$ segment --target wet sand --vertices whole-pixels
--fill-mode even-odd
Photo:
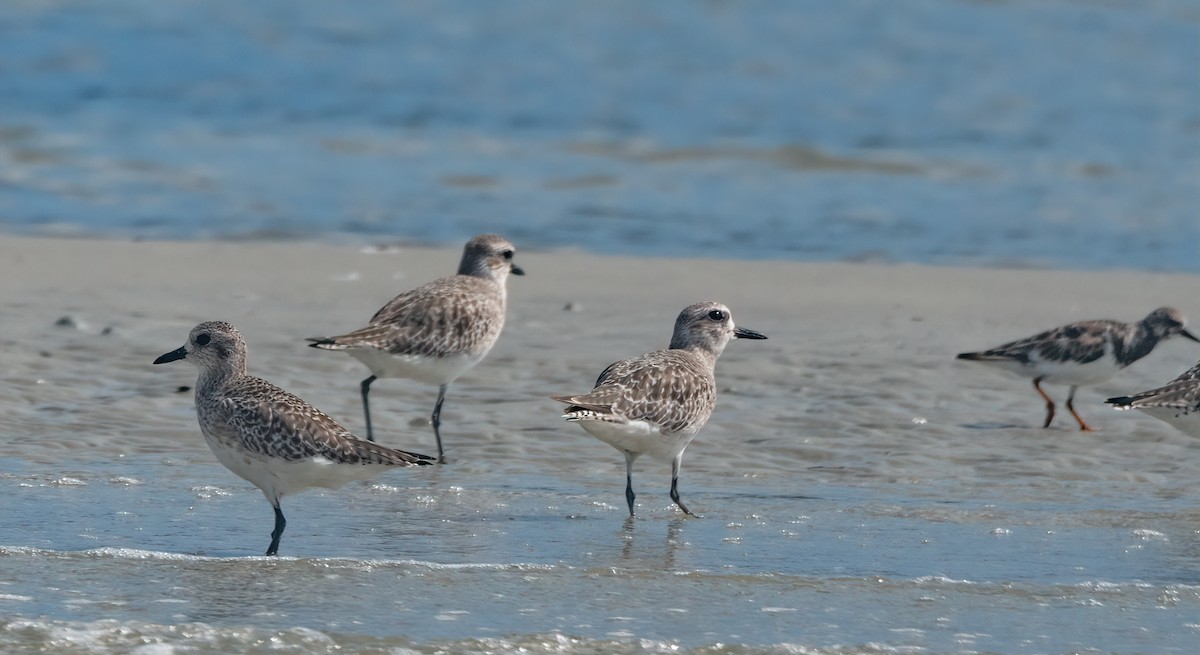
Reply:
[[[287,498],[289,531],[280,565],[253,558],[265,547],[270,510],[255,489],[218,466],[199,434],[189,391],[196,374],[189,365],[152,366],[154,357],[180,346],[194,323],[218,318],[238,325],[249,343],[249,371],[291,390],[357,431],[363,428],[357,387],[366,370],[348,356],[307,349],[303,339],[357,328],[392,295],[455,270],[458,249],[328,247],[309,243],[159,243],[2,237],[0,241],[0,296],[3,306],[0,442],[8,455],[0,472],[0,491],[8,500],[0,519],[1,645],[27,647],[92,633],[119,652],[130,634],[175,644],[174,624],[204,624],[217,645],[278,634],[307,643],[309,628],[348,648],[478,649],[475,639],[508,634],[498,651],[545,647],[563,636],[584,638],[560,652],[639,650],[638,638],[655,639],[651,652],[737,642],[749,652],[772,652],[780,644],[838,651],[844,644],[939,651],[1058,652],[1073,650],[1188,652],[1200,599],[1196,481],[1200,442],[1140,413],[1110,411],[1102,399],[1162,384],[1200,359],[1200,347],[1183,339],[1170,341],[1108,383],[1079,391],[1076,408],[1100,431],[1081,434],[1064,414],[1049,431],[1040,428],[1044,408],[1027,380],[954,360],[954,353],[987,347],[1072,320],[1106,317],[1132,321],[1164,303],[1199,317],[1200,277],[1181,275],[606,257],[572,252],[517,252],[527,276],[511,279],[506,331],[488,359],[450,388],[442,418],[449,466],[386,476],[374,484]],[[702,519],[680,520],[666,495],[670,465],[643,459],[635,470],[640,517],[624,527],[623,464],[618,453],[562,421],[550,394],[587,390],[605,364],[664,346],[681,307],[708,298],[728,303],[738,324],[768,334],[769,341],[733,341],[718,364],[718,410],[685,456],[680,492]],[[378,439],[428,453],[434,443],[427,421],[437,389],[408,380],[380,380],[371,392]],[[239,604],[257,603],[262,586],[298,590],[283,606],[246,617]],[[111,633],[113,620],[140,622],[133,633]],[[387,610],[398,603],[407,608],[398,623]]]
[[[1063,323],[1093,317],[1135,321],[1157,306],[1170,304],[1199,317],[1197,276],[1118,271],[1098,273],[885,265],[601,257],[575,252],[518,252],[517,259],[529,275],[510,279],[509,317],[503,337],[486,361],[453,386],[445,406],[447,441],[465,463],[478,457],[537,456],[521,433],[574,434],[560,423],[549,394],[585,390],[608,362],[665,346],[677,311],[691,302],[712,299],[728,303],[738,324],[766,333],[769,341],[731,343],[717,368],[722,394],[712,424],[693,447],[694,456],[732,457],[748,465],[786,470],[833,458],[833,452],[809,453],[800,444],[835,435],[871,442],[866,434],[900,430],[912,440],[939,441],[939,457],[974,428],[1040,426],[1042,406],[1026,379],[952,359],[957,352],[987,347]],[[174,388],[194,381],[191,366],[152,367],[154,357],[179,345],[196,322],[218,319],[236,324],[249,342],[250,370],[303,396],[358,431],[362,427],[357,387],[366,370],[351,358],[305,348],[304,337],[339,333],[360,326],[393,295],[455,270],[458,249],[326,247],[314,244],[133,242],[4,237],[0,239],[0,286],[5,310],[3,403],[8,439],[24,444],[29,434],[39,434],[32,450],[54,449],[57,440],[42,423],[121,424],[129,434],[116,443],[103,432],[71,436],[108,451],[177,448],[164,434],[195,445],[193,425],[183,424]],[[1102,386],[1080,390],[1077,406],[1102,429],[1088,439],[1118,447],[1131,436],[1189,443],[1147,416],[1109,411],[1102,398],[1166,382],[1200,358],[1200,350],[1177,338]],[[379,427],[389,440],[415,447],[432,445],[425,422],[437,390],[412,381],[383,380],[373,389],[380,411]],[[571,438],[537,439],[537,449],[584,446]],[[764,440],[781,450],[769,459],[754,455]],[[1051,433],[1072,437],[1070,421],[1059,417]]]

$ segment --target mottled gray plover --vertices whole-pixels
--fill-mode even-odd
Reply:
[[[1164,386],[1130,396],[1109,398],[1106,402],[1113,405],[1119,410],[1138,409],[1173,426],[1182,432],[1191,436],[1200,437],[1200,361],[1198,363]]]
[[[672,462],[671,498],[685,514],[692,514],[680,499],[677,486],[683,452],[709,418],[714,408],[716,393],[714,370],[717,359],[732,338],[767,339],[763,334],[735,326],[728,308],[720,303],[707,302],[687,306],[677,318],[669,348],[611,364],[600,375],[593,390],[585,394],[569,396],[551,396],[555,400],[568,404],[562,418],[578,423],[590,434],[622,452],[625,457],[627,478],[626,497],[630,516],[634,515],[635,494],[632,487],[632,465],[643,454]]]
[[[200,369],[195,389],[196,410],[201,431],[217,459],[232,472],[257,486],[274,508],[275,522],[267,555],[276,555],[286,523],[280,504],[281,497],[312,487],[336,488],[350,481],[366,479],[390,467],[430,464],[434,458],[389,448],[359,439],[321,411],[271,383],[246,373],[246,342],[233,326],[224,322],[204,322],[192,329],[185,345],[154,360],[154,365],[185,359]]]
[[[1159,341],[1178,334],[1194,341],[1200,340],[1185,328],[1186,320],[1178,310],[1167,306],[1154,311],[1137,323],[1128,324],[1110,320],[1081,321],[1056,328],[985,351],[958,354],[956,359],[983,362],[1033,378],[1033,386],[1046,402],[1046,415],[1044,427],[1049,427],[1055,414],[1055,404],[1040,386],[1042,382],[1071,385],[1066,406],[1083,431],[1093,430],[1073,408],[1073,397],[1078,387],[1097,384],[1108,380],[1117,372],[1149,354]]]
[[[505,322],[506,306],[506,282],[509,274],[524,275],[524,271],[513,263],[514,246],[498,235],[484,234],[473,238],[466,244],[457,274],[439,279],[397,296],[378,311],[365,327],[343,335],[308,339],[312,348],[345,351],[368,367],[372,374],[360,383],[368,440],[374,441],[368,398],[370,384],[379,378],[401,377],[439,385],[438,395],[431,418],[440,460],[445,457],[439,428],[440,414],[446,391],[452,382],[480,362],[497,341]]]

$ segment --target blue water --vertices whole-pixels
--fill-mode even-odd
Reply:
[[[821,484],[817,497],[795,494],[824,477],[820,472],[748,485],[700,474],[690,500],[707,508],[702,519],[679,518],[666,500],[647,495],[642,518],[623,522],[619,474],[526,475],[419,470],[387,475],[387,483],[289,498],[285,558],[258,558],[271,524],[270,510],[257,491],[231,479],[207,454],[185,448],[188,457],[129,456],[106,462],[61,460],[59,469],[36,464],[0,463],[0,487],[11,501],[46,508],[34,525],[25,511],[0,514],[0,526],[20,547],[0,545],[0,645],[19,650],[73,648],[65,652],[128,652],[134,645],[163,644],[161,652],[244,652],[264,639],[286,642],[293,631],[325,643],[288,643],[288,652],[537,652],[569,653],[722,652],[729,646],[747,654],[790,652],[1038,653],[1082,651],[1188,653],[1195,641],[1200,576],[1192,569],[1200,541],[1188,529],[1188,499],[1148,499],[1136,485],[1114,485],[1135,495],[1139,507],[1080,512],[1084,493],[1110,501],[1111,482],[1062,485],[1060,498],[986,501],[990,492],[950,483],[881,485],[887,489]],[[472,648],[472,639],[496,639],[489,649]],[[543,652],[545,641],[572,640]],[[1134,529],[1150,523],[1168,532]]]
[[[500,231],[526,249],[572,248],[651,256],[903,261],[944,264],[1200,271],[1200,6],[1193,0],[1142,2],[970,2],[953,0],[742,2],[358,2],[348,5],[310,0],[234,1],[7,2],[0,12],[0,230],[23,233],[181,239],[246,238],[457,244],[478,231]]]

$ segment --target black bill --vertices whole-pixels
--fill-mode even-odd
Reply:
[[[187,352],[184,346],[173,351],[163,354],[154,360],[153,364],[159,364],[166,363],[183,359],[187,356]]]
[[[737,327],[734,331],[735,338],[750,339],[758,339],[760,340],[767,339],[767,336],[759,332],[744,328]]]

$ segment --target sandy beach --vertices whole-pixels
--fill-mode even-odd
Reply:
[[[696,452],[736,458],[749,465],[791,470],[813,464],[801,449],[792,460],[760,461],[751,445],[767,439],[785,447],[837,435],[859,439],[874,430],[907,430],[913,439],[936,439],[948,448],[971,426],[1033,427],[1041,420],[1041,403],[1024,379],[953,360],[956,352],[987,347],[1066,322],[1096,317],[1134,321],[1161,304],[1178,306],[1186,315],[1200,316],[1200,307],[1190,304],[1200,286],[1196,276],[1126,272],[1099,273],[858,264],[824,264],[604,257],[576,252],[519,252],[517,258],[529,275],[511,280],[509,317],[503,337],[486,362],[456,384],[446,407],[450,443],[466,455],[482,447],[521,447],[503,435],[531,430],[573,433],[559,424],[550,394],[585,389],[608,362],[664,346],[679,308],[709,298],[729,304],[738,323],[770,335],[766,343],[733,343],[719,363],[719,380],[724,389],[713,425],[694,447]],[[113,444],[90,429],[63,439],[38,421],[40,417],[90,424],[124,423],[141,437],[125,445],[140,449],[177,448],[164,434],[201,448],[171,392],[194,377],[190,366],[164,370],[149,365],[155,356],[181,344],[191,326],[203,320],[228,320],[240,328],[249,342],[251,371],[291,389],[355,428],[361,428],[356,385],[366,370],[349,358],[306,349],[303,338],[358,328],[382,304],[401,291],[454,271],[458,249],[326,247],[307,243],[172,243],[0,238],[0,282],[6,314],[4,398],[5,439],[38,449]],[[1147,417],[1107,411],[1102,398],[1166,382],[1200,358],[1191,343],[1175,339],[1102,386],[1080,391],[1079,407],[1103,429],[1087,440],[1116,446],[1134,436],[1188,442]],[[436,391],[414,382],[391,380],[379,383],[381,429],[406,445],[428,445],[422,423]],[[1066,421],[1054,426],[1073,439]]]
[[[357,487],[289,498],[289,554],[276,565],[256,558],[269,526],[261,495],[218,465],[199,434],[191,401],[192,366],[151,366],[154,357],[180,346],[194,323],[217,318],[237,324],[249,343],[249,370],[294,392],[357,431],[363,430],[357,383],[367,374],[352,358],[306,348],[303,338],[356,328],[394,294],[455,270],[459,249],[333,247],[309,243],[62,240],[0,237],[0,297],[3,301],[0,443],[9,455],[0,475],[6,510],[0,514],[0,599],[11,613],[0,621],[0,644],[26,646],[86,633],[118,652],[138,638],[172,644],[177,623],[239,642],[273,635],[304,650],[312,628],[346,649],[469,647],[472,638],[507,633],[504,651],[575,634],[579,652],[626,649],[636,636],[691,648],[738,639],[753,653],[757,645],[879,643],[946,653],[971,645],[1008,653],[1016,629],[1040,652],[1108,645],[1114,650],[1187,651],[1200,601],[1195,483],[1200,443],[1145,415],[1110,411],[1102,399],[1165,383],[1200,358],[1194,343],[1173,339],[1105,385],[1080,390],[1076,407],[1099,431],[1078,433],[1068,415],[1042,430],[1043,405],[1026,380],[954,360],[954,353],[991,346],[1069,321],[1104,317],[1132,321],[1167,303],[1196,318],[1200,278],[1186,275],[605,257],[581,252],[517,252],[527,276],[511,279],[508,324],[493,354],[450,389],[441,420],[450,465]],[[766,333],[770,340],[731,343],[718,365],[719,398],[714,418],[686,452],[680,490],[703,519],[680,520],[666,495],[670,466],[648,460],[638,462],[639,519],[623,528],[623,466],[619,454],[562,421],[550,394],[584,391],[610,361],[665,346],[680,308],[707,298],[728,303],[738,324]],[[371,392],[377,437],[384,443],[429,453],[434,444],[427,420],[437,390],[408,380],[381,380]],[[247,620],[225,603],[261,602],[226,566],[237,563],[271,590],[315,584],[292,604]],[[1100,593],[1105,599],[1083,620],[1071,613]],[[881,611],[887,620],[864,627],[863,606]],[[741,609],[715,600],[730,592],[750,602]],[[406,618],[396,624],[386,610],[399,603]],[[330,568],[346,580],[323,587]],[[133,561],[148,577],[127,577]],[[1148,625],[1153,638],[1128,637]],[[359,613],[363,597],[378,608]]]

